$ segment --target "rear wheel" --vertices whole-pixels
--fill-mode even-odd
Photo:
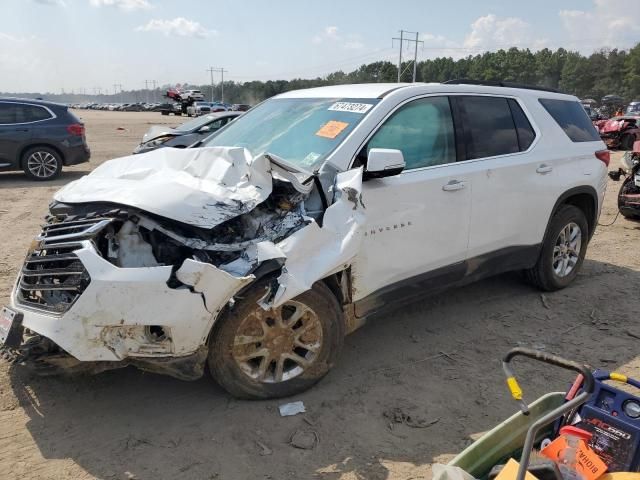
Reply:
[[[25,174],[33,180],[44,181],[56,178],[60,173],[62,169],[62,158],[58,152],[50,148],[44,147],[35,147],[27,150],[24,154],[22,160],[22,164]]]
[[[343,344],[344,324],[340,307],[334,295],[322,282],[318,282],[312,289],[276,308],[266,311],[256,303],[265,295],[265,283],[258,284],[216,322],[210,343],[208,365],[213,376],[221,386],[236,397],[253,399],[274,398],[293,395],[308,389],[325,375],[335,362]]]
[[[542,247],[541,253],[535,266],[525,272],[529,281],[541,290],[550,291],[558,290],[566,287],[576,278],[585,257],[589,237],[588,226],[585,215],[582,210],[572,205],[562,205],[553,216]]]

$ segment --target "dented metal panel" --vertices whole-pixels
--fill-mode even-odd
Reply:
[[[252,159],[246,149],[213,147],[198,149],[180,149],[164,148],[140,155],[133,155],[112,160],[101,165],[88,175],[68,184],[54,195],[55,200],[67,203],[108,202],[140,208],[145,211],[202,228],[211,228],[229,219],[250,211],[267,198],[271,192],[272,180],[270,173],[270,162],[263,156]]]
[[[272,306],[278,306],[312,287],[313,283],[332,273],[346,268],[357,253],[362,239],[362,227],[364,223],[364,205],[361,198],[362,184],[362,167],[337,174],[335,189],[335,202],[325,211],[322,228],[315,221],[291,235],[277,245],[286,257],[282,272],[278,279],[278,288],[272,302]]]

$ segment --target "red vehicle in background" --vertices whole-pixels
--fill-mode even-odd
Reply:
[[[632,115],[627,115],[623,116],[618,116],[610,119],[594,121],[594,125],[603,140],[609,149],[625,150],[627,151],[632,150],[635,141],[640,141],[640,116]]]

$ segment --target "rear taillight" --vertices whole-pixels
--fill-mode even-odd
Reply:
[[[67,131],[72,135],[77,136],[83,136],[85,133],[85,128],[83,124],[75,123],[71,124],[66,127]]]
[[[600,150],[595,152],[595,156],[600,160],[608,167],[610,162],[610,151],[608,150]]]

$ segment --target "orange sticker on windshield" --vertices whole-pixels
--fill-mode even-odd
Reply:
[[[342,131],[348,127],[349,123],[331,120],[322,126],[316,133],[316,135],[322,137],[332,139],[336,138]]]

